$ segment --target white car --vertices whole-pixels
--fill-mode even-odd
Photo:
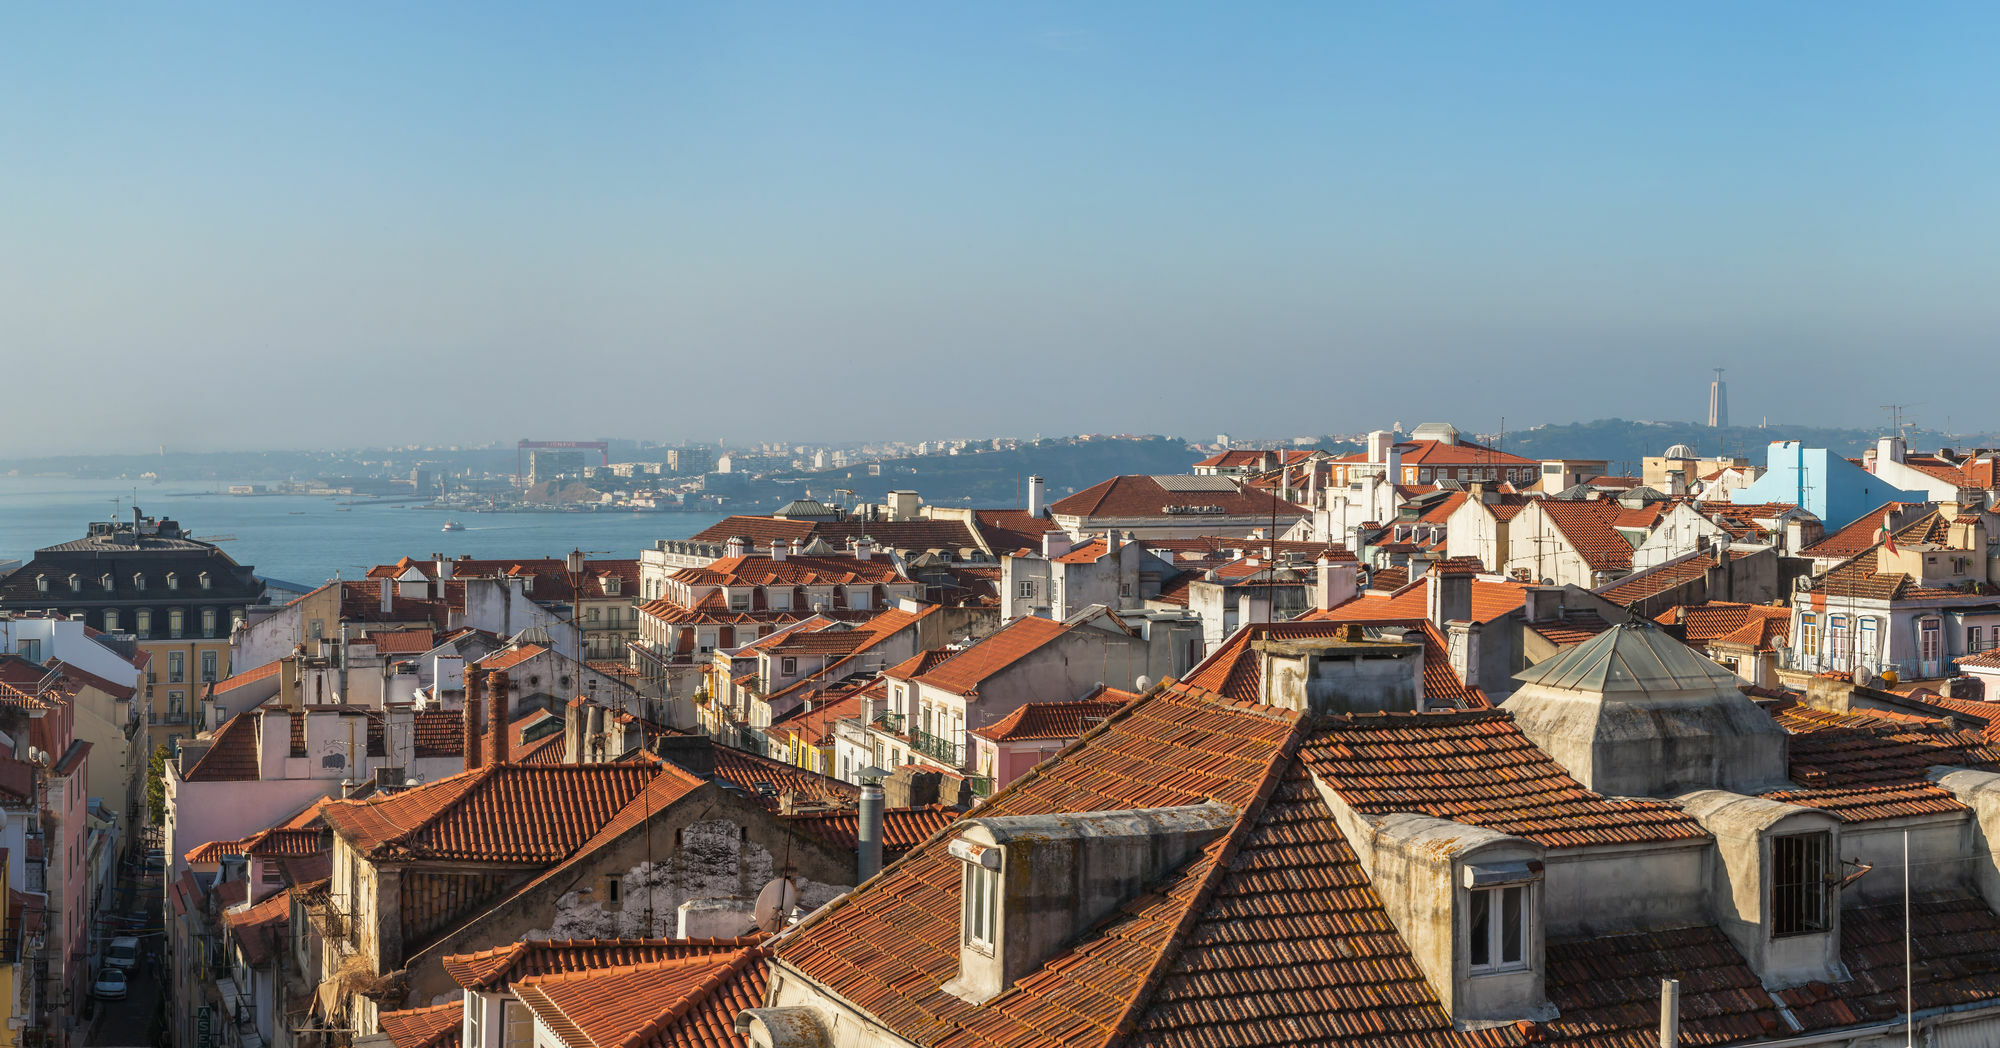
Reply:
[[[120,1000],[126,998],[128,990],[126,973],[122,970],[114,967],[105,967],[100,972],[92,988],[91,995],[99,999]]]

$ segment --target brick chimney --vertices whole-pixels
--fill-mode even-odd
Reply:
[[[496,765],[504,765],[511,761],[511,752],[509,696],[510,682],[507,672],[497,670],[490,679],[488,689],[490,697],[491,717],[491,762]]]
[[[465,703],[463,713],[464,740],[463,753],[466,771],[476,770],[481,765],[481,752],[484,697],[490,671],[475,667],[468,675]]]

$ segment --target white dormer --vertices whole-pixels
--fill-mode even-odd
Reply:
[[[71,592],[80,593],[83,588],[83,579],[78,573],[71,573],[68,577],[68,584]]]
[[[199,587],[203,590],[208,590],[212,589],[212,582],[211,573],[204,571],[199,573],[198,580]]]
[[[145,589],[145,579],[143,573],[135,572],[132,577],[133,587],[135,590],[142,591]]]
[[[100,581],[103,590],[107,592],[113,591],[115,587],[114,579],[111,574],[106,573],[101,576]]]
[[[168,572],[165,577],[166,586],[170,590],[178,590],[179,586],[178,575],[174,572]]]

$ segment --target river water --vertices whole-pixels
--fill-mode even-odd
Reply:
[[[341,496],[236,496],[212,493],[190,482],[133,485],[126,483],[0,476],[0,560],[30,560],[34,550],[84,536],[89,522],[110,519],[115,511],[128,520],[135,500],[147,515],[173,518],[197,538],[230,537],[218,545],[240,564],[252,565],[258,574],[293,583],[313,586],[332,577],[357,578],[370,566],[439,553],[485,558],[562,556],[570,550],[609,551],[610,556],[633,558],[656,540],[686,538],[722,519],[721,515],[697,513],[446,513]],[[458,519],[466,530],[446,534],[440,530],[446,519]]]

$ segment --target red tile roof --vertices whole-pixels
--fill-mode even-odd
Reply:
[[[876,556],[866,561],[851,557],[791,556],[777,562],[764,554],[718,559],[705,566],[680,569],[671,576],[673,580],[694,585],[744,586],[807,586],[910,583],[887,556]]]
[[[1441,466],[1475,465],[1484,466],[1539,466],[1539,460],[1529,459],[1463,440],[1454,444],[1435,440],[1410,440],[1396,443],[1402,463],[1406,465]],[[1356,452],[1335,458],[1335,462],[1352,463],[1364,463],[1368,461],[1366,452]]]
[[[1871,786],[1838,787],[1767,792],[1761,796],[1770,800],[1828,811],[1847,824],[1961,812],[1970,810],[1948,791],[1929,783],[1906,783]]]
[[[518,756],[518,763],[528,766],[560,765],[564,762],[566,755],[566,744],[563,732],[556,732],[537,742],[527,743]]]
[[[479,667],[490,671],[505,670],[550,651],[548,647],[537,644],[524,644],[518,647],[493,653],[478,663]]]
[[[128,700],[136,695],[137,690],[134,684],[120,684],[57,659],[50,659],[47,664],[51,670],[59,674],[62,681],[78,687],[87,686],[117,699]]]
[[[372,860],[474,860],[492,863],[554,864],[571,854],[658,777],[665,777],[681,796],[700,787],[701,781],[676,768],[652,763],[617,763],[613,764],[540,766],[486,766],[385,797],[329,803],[322,814],[333,831]]]
[[[1303,749],[1308,766],[1355,810],[1364,815],[1413,812],[1524,837],[1552,848],[1694,839],[1707,836],[1698,823],[1677,806],[1653,801],[1608,799],[1586,789],[1525,737],[1505,710],[1336,716],[1327,718]]]
[[[1264,492],[1238,485],[1229,490],[1170,490],[1153,477],[1145,475],[1126,475],[1108,479],[1058,501],[1049,507],[1051,515],[1085,517],[1155,517],[1167,515],[1167,507],[1210,506],[1220,507],[1224,516],[1249,517],[1267,517],[1275,512],[1281,525],[1287,525],[1307,512],[1304,508]],[[1201,480],[1224,480],[1206,477]]]
[[[943,649],[927,649],[916,654],[885,671],[884,676],[902,680],[911,680],[922,675],[939,664],[957,654],[959,652]]]
[[[1840,959],[1852,978],[1832,985],[1817,982],[1773,993],[1809,1029],[1896,1020],[1903,1014],[1905,920],[1901,900],[1886,904],[1846,909],[1842,911]],[[1911,905],[1906,937],[1914,954],[1913,978],[1914,1004],[1918,1013],[1964,1005],[2000,994],[2000,975],[1996,975],[1993,958],[2000,955],[2000,921],[1976,895],[1919,895]]]
[[[1923,504],[1892,501],[1884,504],[1858,518],[1800,552],[1802,556],[1823,559],[1847,558],[1877,546],[1877,534],[1882,528],[1885,517]]]
[[[1343,634],[1343,627],[1351,623],[1377,629],[1388,627],[1417,631],[1424,648],[1423,682],[1426,701],[1464,708],[1487,708],[1492,704],[1478,688],[1465,684],[1451,665],[1446,639],[1422,617],[1402,620],[1349,619],[1344,612],[1352,604],[1326,611],[1315,610],[1287,623],[1254,624],[1240,630],[1186,676],[1188,683],[1242,701],[1258,701],[1261,694],[1261,666],[1250,646],[1254,640],[1299,640],[1336,638]]]
[[[214,694],[221,695],[248,684],[270,678],[278,674],[283,660],[274,660],[253,668],[238,672],[215,684],[212,690]]]
[[[223,919],[231,931],[246,962],[253,967],[261,967],[268,963],[287,940],[285,929],[289,926],[291,894],[286,888],[243,910],[226,912]]]
[[[1428,577],[1394,594],[1365,593],[1332,610],[1339,621],[1358,622],[1397,622],[1428,617]],[[1481,623],[1491,622],[1522,608],[1526,599],[1527,585],[1514,582],[1491,582],[1475,579],[1471,584],[1472,620]]]
[[[247,846],[247,839],[232,839],[207,842],[185,851],[184,860],[191,865],[201,865],[219,863],[223,858],[243,855]]]
[[[981,547],[977,537],[965,522],[951,519],[919,519],[896,522],[875,520],[797,521],[755,516],[732,516],[694,535],[692,541],[723,544],[733,537],[744,537],[756,552],[767,553],[773,541],[791,542],[794,538],[808,544],[817,538],[838,549],[847,549],[857,538],[869,537],[878,549],[925,551],[932,549],[956,550]]]
[[[959,819],[962,813],[939,804],[920,807],[884,810],[883,848],[886,860],[899,857]],[[780,816],[782,820],[826,841],[838,849],[857,850],[857,813],[852,811],[806,813]]]
[[[1671,928],[1622,934],[1550,938],[1545,947],[1548,992],[1561,1015],[1545,1025],[1550,1041],[1616,1048],[1655,1048],[1659,1042],[1661,980],[1680,979],[1680,1044],[1713,1045],[1774,1039],[1791,1033],[1776,1003],[1721,929],[1711,925]]]
[[[258,717],[253,709],[235,714],[213,733],[209,749],[182,775],[185,781],[254,781],[260,777],[258,754]]]
[[[1717,563],[1714,558],[1704,554],[1696,554],[1637,572],[1596,591],[1597,595],[1616,604],[1626,607],[1703,577]]]
[[[2000,771],[2000,753],[1979,732],[1946,726],[1942,721],[1907,715],[1827,711],[1788,701],[1774,705],[1773,718],[1790,733],[1789,754],[1792,780],[1808,787],[1852,787],[1919,783],[1932,766],[1958,766]]]
[[[997,554],[1002,554],[1023,548],[1039,548],[1045,532],[1057,529],[1055,523],[1046,517],[1035,517],[1022,510],[975,510],[974,515],[974,526],[985,542],[987,549]]]
[[[1552,525],[1592,570],[1612,570],[1631,567],[1633,545],[1617,532],[1615,525],[1623,509],[1615,500],[1566,500],[1546,499],[1536,503]]]
[[[1703,604],[1673,607],[1655,617],[1655,621],[1670,625],[1679,623],[1683,628],[1688,646],[1703,650],[1713,641],[1748,645],[1758,650],[1772,650],[1783,645],[1789,634],[1791,612],[1789,608],[1724,602],[1707,602]]]
[[[1551,642],[1561,647],[1565,647],[1585,641],[1610,628],[1611,624],[1594,610],[1578,609],[1568,609],[1560,620],[1531,624],[1529,628]]]
[[[1062,702],[1028,702],[994,724],[970,730],[972,734],[993,742],[1008,742],[1032,740],[1076,739],[1139,696],[1133,693],[1105,687],[1088,699]]]
[[[691,957],[627,966],[531,977],[514,982],[511,989],[558,1041],[571,1048],[688,1048],[746,1044],[733,1025],[739,1012],[763,1005],[767,985],[761,948],[747,947],[733,953]]]
[[[443,956],[442,965],[448,975],[464,989],[485,992],[503,988],[517,980],[552,974],[635,965],[695,956],[730,955],[761,942],[759,935],[745,938],[643,939],[583,939],[523,941],[481,951]]]
[[[738,788],[767,807],[776,809],[785,794],[792,793],[814,801],[842,804],[858,802],[859,789],[851,784],[792,765],[725,746],[716,746],[715,751],[715,777]],[[776,795],[767,795],[762,785],[768,785]]]
[[[381,1030],[396,1048],[458,1048],[462,1043],[464,1001],[454,1001],[429,1007],[379,1013],[378,1020]]]
[[[1064,624],[1046,619],[1028,617],[1017,620],[931,668],[918,679],[919,683],[960,695],[968,695],[977,690],[984,681],[1046,645],[1069,630]]]
[[[436,645],[436,635],[432,630],[417,629],[387,632],[370,632],[366,638],[373,643],[378,653],[387,655],[400,654],[421,654],[431,651]]]

